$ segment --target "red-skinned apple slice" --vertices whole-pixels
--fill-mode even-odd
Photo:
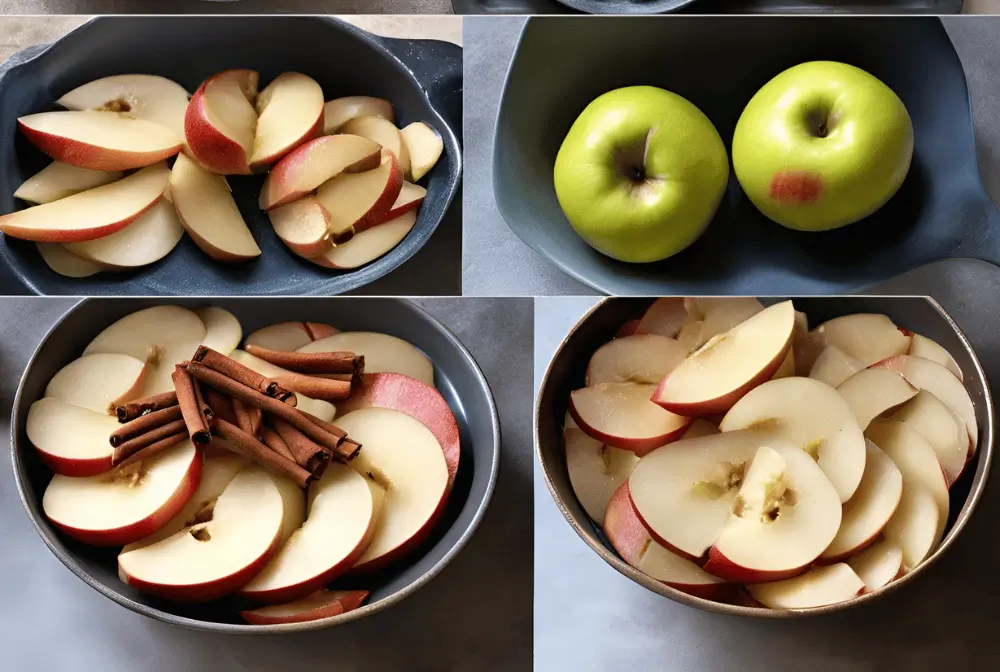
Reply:
[[[864,475],[851,499],[844,503],[841,524],[837,535],[820,557],[826,562],[837,562],[845,559],[872,543],[891,518],[899,503],[902,492],[902,476],[892,460],[870,440],[866,440],[867,455]]]
[[[657,335],[638,334],[614,339],[597,349],[589,362],[586,375],[586,384],[590,386],[605,383],[621,383],[656,384],[685,359],[687,354],[676,340]]]
[[[314,191],[325,182],[343,172],[361,172],[377,168],[381,160],[381,146],[375,141],[359,136],[344,134],[316,138],[300,146],[278,162],[268,175],[260,194],[259,204],[262,210],[271,210],[295,201]]]
[[[865,590],[865,584],[848,564],[838,563],[833,565],[816,567],[799,576],[777,582],[748,585],[747,589],[753,598],[768,607],[775,609],[804,609],[818,607],[847,601],[861,595]]]
[[[182,239],[184,231],[173,205],[164,198],[159,201],[143,215],[122,229],[108,236],[88,241],[66,244],[66,249],[73,254],[106,268],[121,269],[131,269],[154,263],[169,254]]]
[[[433,433],[417,420],[404,413],[389,409],[372,407],[354,411],[338,418],[337,425],[353,439],[364,446],[360,454],[348,466],[372,479],[385,493],[373,539],[353,569],[357,572],[375,571],[413,551],[428,535],[444,510],[448,497],[448,469],[442,449]]]
[[[44,396],[61,399],[71,404],[102,413],[113,415],[116,406],[136,398],[141,390],[147,367],[146,362],[128,355],[104,353],[85,355],[73,361],[55,374],[46,388]]]
[[[343,173],[322,184],[317,191],[317,197],[331,214],[330,231],[335,236],[339,236],[352,232],[356,234],[370,228],[379,215],[390,208],[400,193],[404,179],[400,164],[393,154],[383,151],[381,163],[376,169],[360,173]]]
[[[167,185],[170,173],[165,164],[157,164],[143,169],[123,179],[46,204],[28,208],[0,217],[0,231],[12,237],[41,242],[75,242],[95,239],[110,235],[122,229],[142,216],[160,200]]]
[[[603,522],[603,529],[611,544],[625,562],[654,579],[683,592],[706,599],[723,600],[732,594],[733,586],[707,573],[691,561],[676,554],[654,541],[636,514],[629,497],[627,484],[623,483],[612,493]]]
[[[413,182],[417,182],[432,169],[439,159],[443,151],[443,141],[439,133],[424,122],[414,122],[400,130],[412,168],[410,178]]]
[[[29,115],[18,119],[19,128],[32,143],[55,160],[82,168],[104,171],[123,171],[152,165],[176,155],[183,148],[183,140],[174,132],[160,124],[128,117],[112,112],[84,111],[60,111]]]
[[[961,380],[964,380],[963,372],[951,354],[942,346],[933,340],[918,334],[911,334],[911,341],[909,351],[905,353],[911,356],[920,357],[934,361],[944,366]]]
[[[325,105],[324,114],[325,118],[324,127],[324,134],[331,134],[339,132],[343,125],[355,118],[365,116],[381,117],[395,123],[392,104],[384,99],[366,96],[349,96],[328,101]]]
[[[185,229],[200,249],[217,261],[228,263],[245,261],[260,256],[261,252],[243,218],[223,177],[213,174],[183,154],[178,156],[170,175],[170,188],[172,201]]]
[[[847,563],[863,581],[867,592],[872,592],[888,584],[900,575],[902,568],[902,550],[898,544],[887,540],[881,539],[848,560]]]
[[[588,436],[579,428],[567,427],[563,434],[563,441],[566,454],[567,470],[574,493],[589,517],[597,523],[604,521],[608,505],[616,491],[627,481],[638,459],[634,453],[618,449],[604,444]]]
[[[411,162],[407,146],[399,129],[389,120],[375,116],[364,116],[354,118],[342,126],[339,132],[357,135],[368,138],[376,142],[396,157],[403,173],[404,179],[415,181],[411,179]]]
[[[836,388],[854,413],[861,428],[866,428],[872,420],[889,411],[899,407],[917,395],[919,390],[908,382],[902,375],[889,370],[872,368],[860,371]]]
[[[241,611],[240,614],[248,623],[256,625],[269,625],[312,621],[337,616],[359,608],[369,596],[369,591],[331,591],[321,590],[309,596],[287,604],[269,606],[251,610]]]
[[[55,473],[71,477],[84,477],[102,474],[111,470],[112,450],[108,438],[119,427],[117,419],[107,414],[106,410],[100,412],[78,406],[58,398],[43,398],[31,404],[26,421],[26,432],[29,440],[38,452],[40,457]]]
[[[189,440],[148,460],[134,463],[105,474],[84,478],[74,478],[56,474],[47,486],[42,501],[42,508],[50,522],[67,535],[85,543],[102,546],[121,546],[139,540],[163,526],[183,508],[197,488],[201,477],[202,457]]]
[[[417,209],[421,204],[426,196],[427,190],[423,187],[404,181],[401,188],[400,192],[395,201],[385,213],[373,214],[371,218],[371,227],[399,218],[403,215]]]
[[[45,204],[91,189],[102,186],[121,179],[125,174],[121,171],[101,171],[86,169],[55,161],[24,182],[15,193],[15,197],[33,204]]]
[[[322,134],[324,119],[324,101],[323,92],[319,84],[309,76],[294,72],[287,72],[280,75],[261,91],[256,100],[256,110],[259,115],[250,163],[251,171],[258,172],[268,168],[297,147]]]
[[[65,246],[58,243],[45,243],[39,242],[35,244],[40,255],[48,267],[54,272],[60,275],[76,279],[90,277],[107,269],[100,265],[76,255],[69,251]]]
[[[841,502],[836,490],[815,461],[799,448],[777,445],[773,447],[763,445],[757,451],[732,504],[732,508],[711,549],[705,570],[720,578],[735,582],[756,583],[786,579],[802,573],[833,541],[840,526],[842,515]]]
[[[319,200],[311,195],[271,210],[268,214],[275,233],[295,254],[308,258],[322,255],[330,251],[334,245],[333,237],[330,230],[331,214]]]
[[[884,529],[882,535],[886,541],[896,544],[901,548],[902,564],[899,574],[903,574],[915,568],[929,556],[938,543],[936,532],[939,525],[939,510],[930,491],[913,482],[909,483],[904,479],[903,493],[896,511]]]
[[[889,357],[906,353],[910,346],[910,337],[899,330],[887,316],[879,314],[858,313],[834,318],[818,326],[814,332],[821,337],[826,345],[835,345],[847,354],[861,361],[866,367]]]
[[[729,432],[705,437],[682,440],[652,452],[638,461],[628,481],[630,497],[639,518],[655,540],[677,554],[692,560],[699,560],[712,545],[726,520],[745,473],[760,444],[760,436],[750,432]]]
[[[256,71],[236,69],[219,73],[207,79],[192,97],[185,114],[185,136],[190,150],[200,164],[213,172],[221,175],[234,174],[250,174],[250,157],[253,150],[258,118],[253,102],[257,98],[259,75]]]
[[[180,137],[184,137],[184,119],[189,101],[189,94],[184,88],[172,80],[159,76],[140,74],[126,74],[106,77],[92,81],[76,88],[59,98],[56,103],[70,110],[102,110],[116,112],[125,116],[157,123],[167,127]]]
[[[278,604],[302,598],[330,583],[353,566],[365,549],[366,540],[370,539],[369,530],[375,524],[373,495],[364,477],[343,465],[331,463],[320,479],[310,486],[308,512],[306,520],[260,572],[240,590],[240,595],[263,602]]]
[[[246,345],[252,345],[285,352],[292,352],[313,342],[339,333],[337,329],[329,325],[319,323],[299,322],[284,322],[266,326],[250,334],[246,340]]]
[[[732,407],[719,425],[722,432],[744,429],[749,429],[761,433],[765,445],[771,437],[800,449],[816,461],[836,490],[842,502],[849,501],[861,481],[865,466],[865,443],[863,434],[850,407],[833,387],[809,378],[794,377],[766,382],[751,391]]]
[[[677,297],[663,297],[655,300],[645,312],[632,333],[643,334],[655,334],[670,338],[676,338],[687,316],[687,312],[684,303],[684,299]]]
[[[655,386],[630,383],[602,383],[571,392],[569,409],[575,421],[584,432],[605,444],[633,452],[641,456],[680,437],[691,422],[690,418],[677,415],[650,402],[649,398]]]
[[[944,471],[950,487],[961,475],[967,464],[969,439],[963,423],[951,410],[929,392],[923,389],[917,395],[889,417],[907,425],[919,433],[933,448]]]
[[[409,234],[416,222],[417,212],[410,211],[390,221],[382,223],[357,233],[345,242],[338,244],[325,255],[309,259],[314,263],[327,268],[345,270],[354,269],[371,262],[390,252]]]
[[[725,413],[746,393],[772,376],[785,358],[790,346],[794,321],[794,310],[790,300],[769,307],[728,331],[713,337],[664,378],[654,392],[652,400],[668,411],[684,415],[701,416]]]
[[[433,365],[427,357],[410,343],[391,335],[374,332],[343,332],[317,340],[298,349],[297,352],[307,353],[326,352],[352,352],[365,357],[365,373],[379,373],[384,372],[399,373],[416,379],[434,387],[434,378]]]
[[[763,310],[764,306],[756,299],[751,297],[690,297],[683,299],[688,318],[683,329],[684,338],[678,337],[688,349],[689,352],[699,348],[714,336],[728,331]]]
[[[205,326],[206,332],[201,344],[227,355],[237,348],[242,338],[242,328],[238,319],[229,311],[216,306],[204,306],[194,310]]]
[[[269,378],[278,378],[291,374],[292,372],[255,357],[243,350],[233,350],[228,356],[245,366]],[[297,400],[297,408],[302,411],[308,413],[326,421],[332,421],[336,412],[336,408],[328,402],[311,398],[301,394],[296,394]]]
[[[272,476],[261,468],[251,467],[242,471],[230,481],[215,503],[209,519],[183,529],[172,536],[153,544],[122,553],[118,558],[119,572],[125,582],[139,590],[168,599],[189,602],[203,602],[219,598],[236,590],[257,574],[274,553],[280,540],[283,512],[282,498]]]
[[[845,353],[836,346],[829,346],[822,349],[808,373],[808,377],[818,380],[832,387],[838,387],[852,376],[865,368],[861,361]]]

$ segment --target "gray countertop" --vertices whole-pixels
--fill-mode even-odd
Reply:
[[[504,670],[513,672],[531,670],[532,565],[531,448],[531,382],[532,302],[528,299],[425,299],[418,302],[451,329],[472,353],[489,381],[499,409],[504,442],[499,479],[490,508],[472,540],[432,582],[394,608],[334,629],[285,636],[253,637],[223,636],[180,629],[134,614],[89,588],[56,559],[37,536],[19,502],[8,456],[0,466],[0,525],[4,535],[0,558],[0,646],[4,653],[1,669],[20,672],[158,672],[226,672],[304,670],[380,671]],[[75,303],[72,299],[0,298],[0,436],[8,436],[12,399],[27,360],[52,323]]]
[[[466,17],[464,21],[465,65],[466,76],[464,102],[465,148],[463,271],[463,292],[468,295],[593,295],[597,292],[563,273],[520,241],[504,222],[496,208],[492,187],[492,148],[493,130],[505,77],[524,18]],[[970,88],[981,171],[988,191],[995,202],[1000,202],[1000,88],[996,74],[1000,69],[1000,17],[945,17],[943,21],[963,63]]]

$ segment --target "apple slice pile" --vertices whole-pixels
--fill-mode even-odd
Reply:
[[[122,548],[118,556],[118,574],[130,587],[172,601],[203,602],[237,594],[241,616],[250,624],[288,623],[327,618],[358,608],[368,597],[368,591],[335,589],[341,576],[364,577],[405,560],[429,537],[445,509],[459,466],[461,450],[457,420],[434,384],[433,364],[416,347],[398,338],[374,332],[342,332],[328,324],[290,321],[264,327],[245,337],[237,317],[215,305],[192,310],[176,306],[158,306],[127,315],[101,332],[76,359],[60,370],[28,412],[27,436],[42,460],[54,473],[41,502],[47,519],[64,534],[87,544]],[[333,436],[350,454],[334,452],[319,460],[320,439],[287,417],[298,415]],[[299,391],[339,390],[337,404]],[[192,403],[189,409],[183,371],[191,376]],[[212,376],[221,370],[232,382],[221,384]],[[270,399],[255,416],[257,396]],[[233,380],[253,393],[230,391]],[[330,373],[330,361],[351,366]],[[210,432],[200,435],[195,429],[203,421]]]
[[[788,300],[766,307],[754,298],[664,298],[654,301],[641,318],[624,324],[613,339],[594,351],[586,370],[586,387],[571,392],[563,435],[568,475],[578,501],[624,561],[652,578],[696,597],[776,609],[801,609],[842,602],[878,589],[919,566],[932,554],[946,532],[951,503],[948,490],[965,472],[976,451],[978,432],[975,409],[956,360],[937,342],[896,326],[885,314],[854,314],[838,317],[809,330],[807,317]]]
[[[427,123],[416,121],[401,129],[395,125],[392,105],[386,100],[360,96],[325,101],[322,87],[309,76],[294,72],[282,73],[260,91],[257,71],[236,68],[210,76],[191,97],[182,86],[164,77],[135,74],[106,77],[75,88],[56,102],[65,109],[22,116],[17,125],[27,139],[55,161],[20,186],[14,195],[32,207],[0,217],[0,232],[35,242],[46,265],[61,275],[80,279],[104,271],[129,270],[152,264],[170,254],[186,232],[202,251],[221,263],[242,263],[260,256],[261,250],[232,195],[227,176],[269,172],[260,195],[260,208],[268,213],[276,235],[298,256],[330,269],[354,269],[379,258],[401,242],[412,228],[427,189],[417,184],[435,165],[443,150],[443,139]]]

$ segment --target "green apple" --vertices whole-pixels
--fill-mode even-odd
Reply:
[[[725,146],[713,124],[695,105],[675,93],[649,86],[633,86],[610,91],[592,101],[574,123],[561,146],[554,167],[554,186],[560,206],[576,232],[592,247],[609,257],[628,262],[653,262],[673,256],[695,241],[710,223],[728,184],[729,166]]]
[[[764,215],[785,227],[806,231],[820,231],[843,227],[874,213],[895,194],[908,173],[913,151],[913,128],[908,112],[899,97],[879,79],[859,68],[842,63],[819,61],[800,64],[777,75],[754,95],[740,117],[734,133],[732,155],[735,174],[747,196]]]

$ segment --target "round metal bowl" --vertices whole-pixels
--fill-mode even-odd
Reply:
[[[620,573],[653,592],[693,607],[716,613],[761,618],[792,618],[837,612],[875,601],[916,581],[951,548],[971,517],[985,489],[992,457],[994,434],[994,410],[986,375],[968,340],[959,327],[937,302],[928,297],[832,297],[794,298],[795,306],[809,316],[810,324],[816,324],[840,315],[862,312],[885,313],[899,326],[934,339],[950,351],[965,374],[965,384],[973,400],[980,429],[979,447],[975,458],[950,491],[950,516],[944,538],[934,553],[913,571],[882,588],[849,601],[809,609],[781,610],[750,607],[698,598],[668,586],[631,567],[617,555],[597,525],[591,521],[577,500],[569,480],[562,440],[562,429],[570,392],[583,386],[585,370],[591,354],[601,345],[611,339],[624,322],[641,316],[651,300],[635,298],[606,298],[583,316],[564,339],[547,368],[538,393],[535,414],[535,445],[543,475],[557,506],[580,537],[606,562]],[[782,299],[761,298],[765,305]]]
[[[29,406],[42,396],[49,380],[62,367],[80,355],[88,342],[109,324],[136,310],[164,303],[194,307],[208,303],[204,300],[92,299],[79,303],[55,324],[38,346],[27,366],[14,401],[11,428],[12,459],[19,494],[28,516],[46,546],[72,571],[94,589],[128,609],[168,623],[208,631],[243,634],[277,633],[321,629],[360,619],[398,603],[433,579],[468,542],[482,519],[493,492],[499,464],[501,439],[498,414],[489,385],[470,353],[445,327],[416,305],[404,300],[383,298],[220,299],[210,302],[234,312],[246,333],[275,322],[304,320],[331,323],[343,330],[371,330],[391,334],[411,342],[433,360],[436,385],[456,416],[461,438],[461,457],[457,477],[444,514],[429,538],[405,560],[371,577],[338,581],[348,587],[372,591],[367,605],[339,616],[309,622],[274,625],[248,625],[239,620],[238,610],[247,606],[234,596],[206,604],[182,604],[159,599],[134,590],[117,578],[117,549],[102,549],[82,544],[60,534],[45,518],[40,502],[52,472],[42,464],[24,431]]]

